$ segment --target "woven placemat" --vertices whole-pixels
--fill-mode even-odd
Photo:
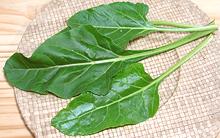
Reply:
[[[137,125],[126,126],[115,129],[111,129],[86,137],[127,137],[139,137],[143,138],[148,137],[202,137],[206,138],[211,137],[216,137],[220,129],[220,98],[220,74],[219,65],[220,57],[218,57],[220,49],[220,34],[216,32],[215,39],[205,49],[164,81],[160,87],[160,97],[161,99],[160,108],[155,117]],[[78,11],[105,3],[109,3],[116,0],[54,0],[39,14],[29,26],[24,34],[19,46],[18,51],[29,57],[35,49],[46,39],[50,36],[66,27],[66,21],[70,16]],[[61,109],[66,106],[69,101],[60,99],[51,95],[40,95],[21,91],[15,87],[15,93],[18,105],[25,123],[31,131],[37,137],[43,137],[47,138],[52,137],[66,137],[50,126],[50,119]],[[205,24],[209,23],[210,19],[190,1],[186,0],[133,0],[130,2],[141,2],[149,4],[150,10],[148,17],[151,19],[159,19],[184,23],[193,24]],[[157,76],[173,64],[199,42],[197,41],[172,51],[143,61],[146,71],[150,73],[153,77]],[[155,33],[137,40],[129,44],[129,49],[144,49],[161,46],[160,45],[174,40],[184,35],[183,33]]]

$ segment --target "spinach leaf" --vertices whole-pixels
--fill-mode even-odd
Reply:
[[[13,85],[23,90],[35,92],[41,94],[46,94],[50,92],[62,98],[70,98],[85,91],[90,91],[98,95],[105,95],[111,89],[112,81],[112,77],[116,75],[124,66],[161,53],[171,50],[208,34],[213,31],[196,32],[189,35],[174,42],[158,48],[147,50],[123,50],[112,42],[112,40],[100,34],[91,26],[82,26],[70,30],[66,30],[53,36],[47,40],[38,48],[36,50],[30,58],[25,57],[20,53],[16,53],[9,58],[4,66],[4,70],[7,80]]]
[[[140,36],[142,36],[148,33],[150,33],[144,29],[142,28],[147,27],[151,28],[153,26],[147,20],[145,16],[148,12],[148,6],[144,4],[139,3],[135,4],[128,2],[116,2],[106,5],[102,5],[78,12],[69,19],[67,23],[69,27],[76,27],[82,24],[93,25],[99,32],[112,39],[114,43],[124,48],[126,47],[129,41]]]
[[[160,31],[165,32],[169,31],[170,32],[186,32],[201,31],[215,29],[218,27],[216,25],[198,26],[193,26],[181,24],[165,21],[150,21],[145,17],[149,10],[148,6],[142,3],[136,3],[136,4],[128,2],[116,2],[105,5],[101,5],[96,7],[90,8],[86,10],[80,11],[72,16],[67,23],[69,27],[76,27],[83,24],[90,25],[96,28],[98,32],[112,39],[114,43],[118,45],[123,48],[126,48],[129,41],[130,41],[141,36],[144,36],[152,32]],[[160,27],[160,25],[175,26],[172,28]]]
[[[144,70],[143,65],[139,63],[135,63],[128,66],[119,72],[117,76],[113,78],[113,84],[111,89],[108,94],[104,96],[100,96],[94,95],[90,93],[84,93],[74,99],[69,103],[67,107],[61,110],[52,120],[51,124],[61,132],[67,135],[87,135],[95,133],[101,131],[105,129],[110,128],[127,125],[128,124],[136,124],[154,116],[158,109],[159,103],[158,87],[163,80],[182,65],[196,54],[210,42],[213,36],[211,35],[203,41],[197,46],[189,53],[172,66],[160,76],[156,79],[152,79]]]

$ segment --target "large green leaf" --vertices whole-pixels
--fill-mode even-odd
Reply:
[[[52,125],[57,128],[63,133],[67,135],[83,135],[92,134],[100,131],[104,129],[118,126],[122,126],[128,124],[136,124],[145,120],[153,116],[156,112],[158,108],[159,104],[158,85],[154,84],[149,87],[148,85],[154,80],[144,71],[143,65],[139,63],[135,63],[128,66],[121,71],[113,80],[112,88],[106,96],[100,96],[94,95],[90,93],[84,93],[79,96],[70,102],[66,108],[61,110],[52,120]],[[148,86],[148,89],[144,87]]]
[[[83,26],[70,30],[66,30],[48,39],[34,52],[30,58],[27,58],[20,53],[16,53],[8,59],[5,65],[4,70],[6,77],[11,84],[23,90],[36,92],[42,94],[46,94],[50,92],[62,98],[70,98],[85,91],[90,91],[99,95],[105,95],[111,87],[112,77],[125,66],[128,64],[133,63],[145,58],[173,49],[210,33],[210,31],[206,31],[199,33],[193,33],[177,41],[159,48],[148,50],[139,51],[125,50],[121,49],[108,38],[98,33],[95,28],[88,26]]]
[[[126,67],[113,78],[113,82],[112,87],[108,94],[104,96],[100,96],[94,95],[90,93],[84,93],[70,102],[67,107],[61,110],[52,120],[51,124],[61,132],[67,135],[87,135],[95,133],[103,130],[109,128],[127,125],[128,124],[136,124],[154,116],[158,109],[159,103],[158,87],[163,80],[195,55],[207,45],[212,39],[212,35],[211,35],[203,41],[190,52],[157,78],[153,79],[145,72],[142,64],[138,63],[134,63]]]
[[[140,3],[134,4],[135,3],[125,2],[117,2],[106,5],[102,5],[85,10],[83,10],[77,13],[71,17],[68,21],[68,26],[72,27],[76,27],[82,24],[93,25],[93,27],[97,28],[99,32],[106,36],[110,38],[117,44],[123,48],[125,48],[130,40],[132,40],[149,32],[144,28],[146,27],[150,27],[152,26],[147,20],[145,16],[148,12],[148,6],[144,4]]]
[[[53,93],[58,96],[64,98],[70,98],[75,95],[79,94],[80,92],[89,90],[99,94],[100,90],[104,93],[110,89],[112,76],[114,76],[123,64],[120,59],[119,61],[113,59],[117,58],[123,51],[111,42],[111,40],[98,34],[92,27],[87,26],[83,26],[72,30],[66,30],[50,38],[43,43],[33,54],[30,58],[25,58],[21,53],[16,53],[8,59],[4,68],[5,73],[7,78],[11,84],[19,88],[24,90],[37,92],[41,94],[47,94],[48,91]]]
[[[199,26],[193,26],[181,24],[165,21],[150,21],[146,19],[146,15],[149,9],[147,5],[142,3],[118,2],[107,4],[80,11],[72,16],[67,22],[68,26],[74,28],[83,24],[87,25],[91,25],[97,29],[99,33],[112,39],[113,42],[122,48],[126,48],[129,41],[141,36],[144,36],[152,32],[158,31],[167,32],[189,32],[209,30],[213,29],[217,29],[217,25]],[[165,26],[174,26],[172,28],[162,27],[160,25]]]

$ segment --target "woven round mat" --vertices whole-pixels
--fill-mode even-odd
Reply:
[[[142,123],[113,129],[106,130],[87,137],[127,137],[139,137],[143,138],[148,137],[205,137],[216,137],[220,129],[220,105],[219,101],[220,95],[220,76],[218,52],[220,49],[220,34],[216,32],[215,39],[206,48],[169,77],[164,81],[160,87],[160,108],[156,116]],[[109,3],[116,0],[54,0],[39,14],[29,26],[24,34],[19,46],[18,51],[29,57],[35,49],[46,39],[66,27],[66,20],[72,15],[78,11],[105,3]],[[43,137],[47,138],[52,137],[66,137],[54,128],[50,126],[50,120],[59,110],[66,106],[69,101],[60,99],[51,95],[40,95],[21,91],[15,87],[15,93],[18,105],[25,123],[31,131],[37,137]],[[131,2],[142,2],[148,4],[150,8],[148,19],[159,19],[184,23],[202,25],[209,23],[210,19],[190,1],[186,0],[134,0]],[[191,50],[198,42],[197,41],[172,51],[143,61],[146,71],[150,73],[153,77],[156,77],[177,61],[181,57]],[[184,35],[183,33],[155,33],[137,40],[129,44],[129,49],[145,49],[159,46],[174,40]]]

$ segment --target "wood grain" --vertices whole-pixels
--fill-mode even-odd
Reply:
[[[33,137],[24,124],[22,120],[16,104],[12,87],[7,83],[2,69],[7,58],[15,52],[18,44],[27,26],[32,20],[35,16],[50,0],[1,0],[0,3],[0,70],[0,128],[0,138],[29,138]],[[203,0],[193,0],[196,4],[212,18],[216,20],[216,23],[220,25],[220,7],[219,9],[220,1],[218,0],[209,0],[211,1]]]
[[[26,127],[23,121],[17,108],[13,90],[10,85],[6,81],[2,69],[7,58],[15,52],[18,44],[27,26],[44,5],[45,5],[51,0],[1,0],[0,3],[0,69],[1,67],[0,74],[0,138],[29,138],[33,137]]]

